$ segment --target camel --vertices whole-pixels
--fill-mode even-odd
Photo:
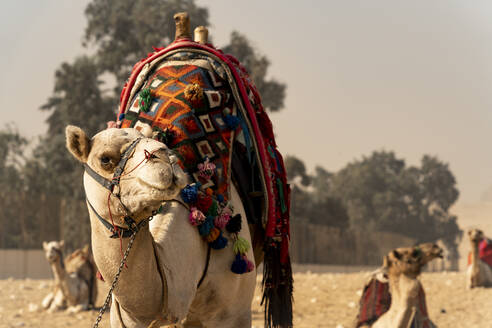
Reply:
[[[60,241],[42,242],[46,257],[52,268],[55,280],[53,291],[48,294],[42,301],[42,307],[46,309],[50,312],[58,311],[67,308],[67,312],[78,312],[89,309],[89,307],[94,305],[94,302],[97,295],[97,287],[95,279],[95,267],[91,260],[88,246],[74,251],[64,262],[62,250],[64,245],[64,240]]]
[[[478,229],[472,229],[468,231],[468,235],[470,240],[471,246],[470,262],[467,269],[467,288],[469,289],[477,287],[492,287],[492,267],[485,262],[480,259],[479,248],[479,244],[485,239],[484,235],[482,231]]]
[[[360,325],[360,318],[357,319],[356,327],[368,328],[408,328],[413,324],[415,328],[435,327],[428,317],[425,299],[425,293],[421,284],[417,278],[420,273],[423,266],[436,257],[442,257],[442,249],[435,244],[429,243],[425,243],[415,247],[398,248],[390,252],[384,259],[383,267],[374,272],[371,279],[366,287],[375,282],[378,289],[383,290],[389,285],[389,295],[386,291],[379,295],[375,295],[381,298],[377,302],[377,307],[382,307],[384,312],[378,319],[373,318]]]
[[[102,221],[112,222],[123,231],[126,224],[125,217],[131,216],[138,231],[116,287],[112,292],[113,298],[110,314],[111,326],[132,328],[174,324],[199,322],[206,327],[251,327],[251,304],[256,282],[256,270],[236,276],[230,269],[233,252],[231,245],[219,251],[212,250],[207,264],[208,246],[189,222],[190,211],[179,196],[180,190],[189,183],[189,178],[177,163],[177,159],[163,143],[146,137],[134,128],[109,129],[99,132],[91,140],[79,127],[67,126],[66,131],[67,148],[73,156],[106,180],[112,180],[113,171],[130,144],[134,147],[123,170],[117,192],[111,193],[86,170],[83,178],[90,216],[92,247],[96,264],[106,282],[110,283],[117,273],[122,258],[120,243],[125,251],[131,238],[109,238],[111,233]],[[252,243],[245,213],[236,188],[232,186],[230,201],[236,213],[241,214],[243,228],[239,231],[239,236]],[[254,258],[251,248],[247,252],[248,258]],[[146,225],[147,219],[153,215],[153,219]],[[162,205],[161,212],[155,212]]]

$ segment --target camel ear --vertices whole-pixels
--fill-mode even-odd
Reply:
[[[48,250],[48,243],[45,241],[43,241],[42,246],[43,244],[43,249],[46,250]]]
[[[59,243],[60,248],[63,248],[64,246],[64,240],[61,240]]]
[[[187,177],[186,175],[178,163],[178,159],[175,155],[171,155],[170,158],[171,165],[173,170],[173,176],[175,185],[180,189],[184,188],[187,184]]]
[[[399,260],[400,260],[402,256],[397,250],[393,250],[393,252],[392,252],[394,257]]]
[[[90,141],[86,134],[83,130],[76,126],[68,125],[66,128],[66,144],[67,148],[73,156],[81,162],[86,164],[90,150]]]

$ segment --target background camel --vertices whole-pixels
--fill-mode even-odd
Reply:
[[[469,264],[467,270],[467,287],[471,289],[475,287],[492,287],[492,267],[488,263],[484,262],[481,258],[479,249],[480,243],[485,242],[485,238],[483,232],[478,229],[472,229],[468,231],[469,240],[470,238],[471,251],[469,259]]]
[[[93,305],[97,296],[97,285],[95,279],[96,269],[91,257],[88,245],[81,249],[77,249],[63,261],[63,252],[64,240],[60,241],[42,242],[46,257],[52,268],[54,276],[53,290],[43,299],[42,307],[51,312],[67,308],[71,312],[76,312],[87,309]]]
[[[356,321],[355,327],[402,327],[406,328],[413,323],[417,327],[432,327],[432,322],[428,319],[427,308],[425,300],[425,293],[420,282],[417,278],[423,266],[436,257],[442,257],[442,249],[435,244],[425,243],[415,247],[399,248],[392,251],[384,258],[383,267],[374,272],[365,287],[360,303],[359,314]]]
[[[161,213],[155,215],[149,225],[143,225],[137,235],[132,249],[127,259],[127,266],[121,273],[117,287],[113,290],[113,301],[111,311],[111,327],[146,327],[152,323],[167,324],[178,323],[186,318],[190,321],[199,321],[206,327],[251,327],[251,303],[256,283],[255,270],[238,276],[230,271],[231,260],[234,256],[232,245],[218,251],[212,250],[206,274],[200,286],[198,284],[204,273],[207,260],[207,245],[189,222],[189,210],[178,197],[179,190],[189,182],[175,159],[163,143],[145,137],[136,129],[107,129],[97,134],[90,140],[82,130],[70,125],[66,130],[68,150],[79,160],[88,165],[105,179],[110,179],[123,151],[136,139],[141,138],[128,161],[122,176],[117,198],[86,173],[84,177],[84,185],[89,203],[92,239],[95,261],[106,282],[110,284],[117,271],[122,257],[118,238],[109,238],[111,233],[100,220],[98,216],[121,227],[126,227],[124,217],[130,214],[138,226],[165,202]],[[231,201],[235,213],[241,214],[243,228],[238,235],[251,243],[246,216],[237,192],[233,187]],[[127,247],[130,238],[122,238],[123,250]],[[248,249],[247,256],[253,258],[252,250]],[[152,157],[145,158],[146,153],[153,153]]]

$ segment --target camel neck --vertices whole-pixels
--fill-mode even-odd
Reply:
[[[121,273],[116,287],[113,292],[119,304],[127,311],[146,317],[155,316],[163,309],[163,284],[160,276],[154,251],[153,240],[149,230],[148,225],[144,225],[137,234],[134,242],[127,259],[126,264]],[[94,213],[90,211],[92,241],[95,261],[103,277],[108,285],[111,284],[118,271],[123,255],[129,244],[130,238],[122,238],[120,247],[120,239],[116,238],[109,238],[110,233],[101,223]],[[142,293],[145,293],[145,297],[142,297]]]
[[[51,263],[51,267],[54,274],[54,277],[56,282],[60,282],[64,280],[66,277],[66,272],[62,263],[63,260],[61,255],[56,261],[52,262]]]
[[[418,279],[401,274],[399,275],[390,275],[389,278],[390,288],[392,299],[390,308],[388,311],[393,318],[394,318],[395,328],[407,328],[412,316],[415,311],[418,300],[418,293],[420,284]]]
[[[479,262],[479,241],[471,241],[471,263],[472,267],[477,268],[478,268]]]

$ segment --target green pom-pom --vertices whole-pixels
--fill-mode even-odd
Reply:
[[[238,237],[233,246],[233,250],[235,254],[246,254],[250,247],[249,242],[245,239],[241,237]]]
[[[149,111],[151,102],[152,101],[152,97],[150,88],[146,88],[142,90],[139,95],[139,107],[140,111],[147,112]]]
[[[214,200],[212,203],[212,204],[207,212],[207,216],[211,216],[214,217],[218,216],[218,205],[216,201]]]

